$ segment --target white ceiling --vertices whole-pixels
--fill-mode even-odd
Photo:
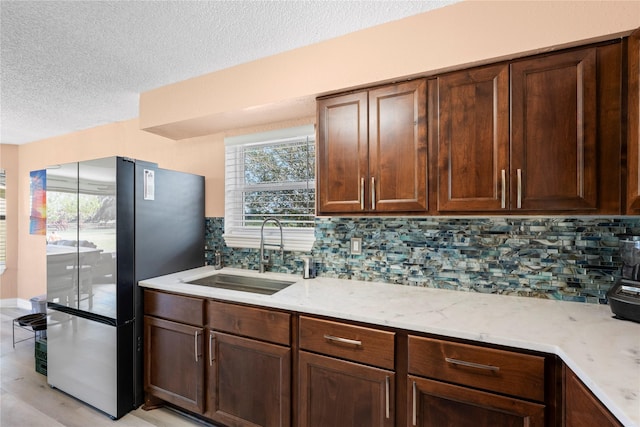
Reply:
[[[96,126],[138,117],[139,94],[151,89],[335,37],[451,4],[459,0],[433,1],[392,1],[384,0],[352,1],[304,0],[275,1],[239,0],[234,1],[212,0],[160,0],[62,1],[0,0],[0,143],[21,144]]]

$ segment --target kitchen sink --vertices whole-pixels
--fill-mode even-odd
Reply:
[[[261,294],[272,295],[296,282],[282,280],[253,277],[239,275],[223,274],[217,274],[187,282],[185,283],[205,286]]]

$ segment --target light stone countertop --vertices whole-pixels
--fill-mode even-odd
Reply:
[[[619,420],[626,427],[640,427],[640,324],[613,318],[609,306],[521,297],[474,293],[330,278],[303,279],[299,276],[227,268],[216,270],[209,266],[141,281],[140,286],[155,289],[337,318],[402,329],[550,353],[558,355]],[[296,283],[271,296],[187,284],[186,282],[220,272],[224,273],[292,280]]]

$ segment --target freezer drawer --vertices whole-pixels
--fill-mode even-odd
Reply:
[[[113,418],[118,418],[122,415],[118,407],[119,396],[118,391],[118,362],[117,352],[118,334],[131,335],[126,329],[133,330],[133,324],[116,327],[82,317],[51,310],[48,325],[48,384],[104,412]]]

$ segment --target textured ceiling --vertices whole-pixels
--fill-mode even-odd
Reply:
[[[317,1],[232,1],[212,0],[190,1],[30,1],[0,0],[0,143],[21,144],[96,126],[138,117],[139,94],[151,89],[335,37],[451,4],[457,1]]]

